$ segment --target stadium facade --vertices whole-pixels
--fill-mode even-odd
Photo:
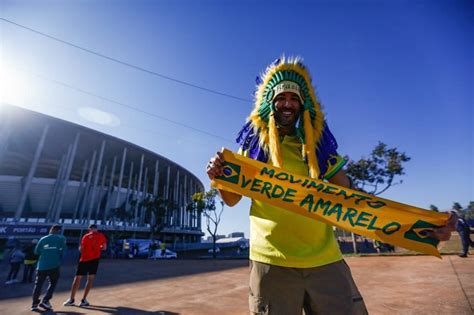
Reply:
[[[193,193],[204,190],[204,186],[198,178],[180,165],[158,154],[128,142],[79,125],[14,106],[2,104],[0,108],[0,239],[10,237],[31,237],[45,232],[53,223],[62,224],[67,237],[77,240],[90,223],[97,223],[102,230],[113,232],[121,237],[150,237],[150,224],[157,221],[145,205],[156,198],[166,199],[166,210],[162,220],[164,226],[156,237],[169,243],[186,243],[199,242],[202,235],[200,215],[185,209]]]

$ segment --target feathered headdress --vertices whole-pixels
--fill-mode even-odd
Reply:
[[[301,113],[296,131],[302,142],[302,155],[308,163],[310,177],[319,178],[321,174],[321,166],[326,167],[318,162],[318,158],[328,158],[324,156],[326,150],[317,150],[321,145],[334,147],[334,152],[337,147],[337,143],[327,127],[320,105],[317,99],[311,82],[311,78],[306,68],[301,62],[299,58],[286,58],[282,57],[271,64],[262,75],[261,79],[257,78],[257,87],[255,103],[255,107],[248,118],[246,124],[240,132],[237,141],[241,146],[243,150],[248,150],[250,157],[262,161],[270,160],[276,167],[282,167],[282,156],[280,150],[280,143],[278,131],[274,116],[275,109],[273,102],[276,95],[283,90],[291,91],[298,95],[302,102]]]

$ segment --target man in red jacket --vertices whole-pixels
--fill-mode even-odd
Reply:
[[[69,306],[74,306],[75,295],[80,285],[82,277],[87,275],[87,281],[82,300],[79,306],[88,306],[90,305],[86,298],[87,298],[89,292],[92,287],[94,279],[98,269],[101,253],[101,251],[105,251],[107,247],[107,242],[105,236],[101,233],[97,231],[97,225],[91,224],[89,227],[89,232],[83,236],[79,249],[81,253],[80,260],[77,268],[76,275],[72,284],[70,298],[62,305]]]

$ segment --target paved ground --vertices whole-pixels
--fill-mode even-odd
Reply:
[[[55,307],[55,312],[46,312],[45,314],[187,314],[247,314],[248,262],[243,260],[221,260],[217,261],[195,260],[157,261],[134,260],[103,260],[96,284],[92,291],[89,301],[94,305],[88,308],[70,307],[63,307],[62,302],[67,299],[75,267],[71,265],[62,267],[62,276],[52,303]],[[427,256],[389,257],[351,257],[346,259],[367,305],[370,314],[474,314],[474,255],[464,259],[454,256],[444,256],[443,260]],[[28,311],[30,304],[32,284],[23,284],[5,285],[1,283],[0,288],[0,314],[34,314]],[[7,270],[3,268],[0,272],[0,277],[5,278]]]

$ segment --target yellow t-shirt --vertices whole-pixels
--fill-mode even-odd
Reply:
[[[321,222],[304,217],[278,207],[273,206],[253,199],[250,211],[250,259],[256,261],[285,267],[306,268],[321,266],[341,260],[342,256],[331,226]],[[281,149],[284,169],[290,172],[301,175],[308,176],[308,168],[301,154],[301,141],[295,136],[285,136],[281,144]]]

